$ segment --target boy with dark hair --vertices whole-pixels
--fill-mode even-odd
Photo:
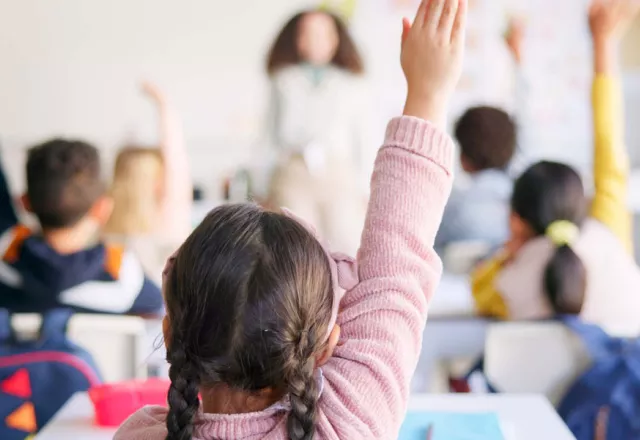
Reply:
[[[458,121],[455,128],[455,136],[459,144],[461,167],[471,176],[467,187],[456,186],[446,207],[441,226],[436,239],[436,245],[439,250],[445,250],[446,246],[455,242],[479,242],[487,246],[487,251],[504,243],[507,237],[508,227],[509,198],[511,193],[513,182],[507,170],[516,151],[516,126],[510,116],[500,109],[489,107],[476,107],[468,110]]]
[[[474,173],[492,169],[504,171],[509,165],[516,150],[517,127],[509,114],[497,108],[483,106],[469,109],[458,121],[455,128],[455,135],[460,148],[460,158],[463,169],[468,173]]]
[[[112,203],[106,193],[106,186],[101,176],[99,154],[96,148],[84,142],[55,139],[29,149],[26,168],[27,192],[22,198],[23,206],[38,218],[42,231],[35,232],[18,223],[3,170],[0,169],[0,291],[0,306],[16,312],[38,312],[57,307],[69,307],[78,311],[110,313],[154,314],[163,310],[160,289],[147,279],[137,258],[122,247],[105,244],[99,238],[101,229],[111,213]]]

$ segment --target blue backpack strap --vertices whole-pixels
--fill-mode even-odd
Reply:
[[[561,322],[580,338],[589,354],[592,359],[597,359],[606,356],[610,353],[611,343],[613,338],[596,325],[586,323],[576,316],[567,316],[569,315],[560,317]]]
[[[72,309],[54,309],[43,314],[39,335],[41,340],[46,341],[64,341],[66,338],[68,323],[73,314]]]
[[[15,340],[15,335],[11,323],[11,316],[10,312],[6,309],[0,309],[0,343],[7,343]]]

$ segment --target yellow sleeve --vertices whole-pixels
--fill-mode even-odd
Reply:
[[[628,251],[632,252],[633,244],[631,215],[627,207],[628,192],[629,162],[624,142],[624,119],[621,87],[616,77],[607,75],[597,75],[594,80],[592,94],[594,134],[594,169],[595,191],[590,212],[591,216],[607,226],[621,241]]]
[[[472,293],[474,298],[477,312],[481,315],[503,319],[509,319],[509,313],[505,301],[496,288],[496,280],[504,262],[504,258],[501,254],[480,264],[473,272],[471,276]]]

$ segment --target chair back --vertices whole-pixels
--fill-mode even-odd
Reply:
[[[151,350],[145,322],[142,318],[130,316],[76,314],[70,319],[67,332],[68,338],[91,354],[97,365],[105,382],[119,381],[133,379],[143,379],[147,377],[145,361]],[[37,335],[41,322],[41,316],[36,314],[14,314],[12,324],[19,339],[34,339]]]
[[[523,323],[511,322],[491,325],[488,330],[485,348],[485,373],[489,382],[499,391],[509,393],[543,394],[556,406],[563,397],[568,389],[590,364],[590,358],[579,338],[561,323],[551,322]]]

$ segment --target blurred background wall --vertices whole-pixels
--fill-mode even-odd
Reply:
[[[318,4],[307,0],[51,0],[0,0],[0,140],[15,188],[21,182],[23,147],[54,135],[79,136],[95,142],[104,150],[107,161],[124,141],[155,142],[155,112],[140,96],[136,84],[144,78],[161,84],[182,114],[196,181],[215,193],[223,176],[251,157],[252,147],[259,143],[266,98],[266,79],[263,66],[269,43],[285,20],[298,9]],[[542,133],[537,143],[540,153],[568,161],[588,171],[590,134],[588,106],[590,53],[586,31],[585,0],[541,0],[534,2],[511,0],[473,0],[469,34],[469,55],[454,114],[471,104],[484,103],[512,106],[513,81],[508,57],[500,42],[508,14],[523,14],[529,24],[525,69],[530,73],[534,112]],[[383,119],[400,112],[404,87],[397,60],[401,15],[414,11],[415,0],[359,0],[352,20],[353,30],[365,54],[376,111],[371,130],[381,134]],[[640,115],[640,23],[625,48],[629,138],[634,160],[640,166],[640,124],[633,123]]]

